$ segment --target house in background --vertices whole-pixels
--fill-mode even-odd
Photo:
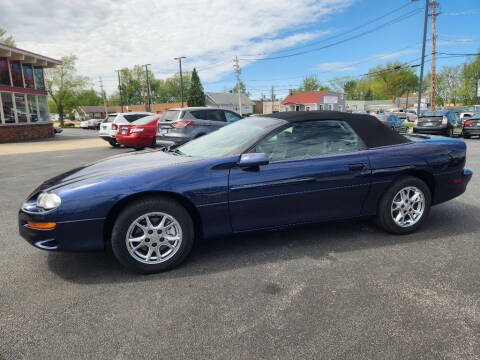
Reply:
[[[226,93],[206,92],[206,106],[214,107],[216,108],[234,111],[240,113],[238,101],[238,93]],[[254,111],[254,107],[255,103],[245,94],[241,94],[241,100],[242,110],[241,112],[243,115],[248,114],[252,114]]]
[[[76,120],[97,119],[102,119],[106,118],[107,114],[105,112],[105,106],[79,106],[74,112],[74,116]],[[116,106],[107,106],[106,109],[108,114],[116,112]]]
[[[302,111],[325,110],[345,111],[346,109],[345,100],[346,98],[344,93],[329,91],[316,91],[312,92],[306,92],[292,93],[285,98],[281,103],[280,108],[280,112],[291,111]]]

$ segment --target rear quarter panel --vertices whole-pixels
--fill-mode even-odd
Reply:
[[[401,176],[409,174],[420,176],[424,176],[432,180],[432,196],[433,204],[437,204],[446,200],[442,198],[444,191],[445,178],[454,176],[463,170],[465,163],[466,146],[464,141],[440,137],[431,137],[431,139],[392,146],[378,148],[370,150],[369,155],[372,169],[372,181],[370,191],[364,206],[363,215],[372,215],[376,212],[378,201],[383,194],[394,181]]]

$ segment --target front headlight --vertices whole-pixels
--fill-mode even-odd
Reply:
[[[57,208],[61,203],[61,198],[57,195],[53,193],[48,193],[42,192],[37,198],[37,207],[42,208],[45,210],[49,210]]]

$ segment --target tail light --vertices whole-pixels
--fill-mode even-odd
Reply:
[[[113,130],[117,130],[118,128],[117,124],[113,123],[111,129]]]
[[[194,121],[188,120],[190,121],[177,121],[172,123],[172,126],[176,128],[184,128],[188,126],[189,125],[194,124]]]
[[[466,120],[464,123],[464,125],[469,125],[473,124],[473,121],[471,120]]]
[[[387,121],[383,121],[383,124],[386,125],[387,125]]]
[[[442,121],[442,125],[447,125],[448,121],[448,118],[445,116],[443,116]]]

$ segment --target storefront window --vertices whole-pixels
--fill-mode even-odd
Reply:
[[[27,121],[27,116],[25,100],[25,95],[20,93],[14,93],[15,103],[18,121],[20,123],[26,123]]]
[[[38,96],[31,94],[27,94],[28,109],[29,111],[30,117],[30,121],[33,122],[37,122],[39,119],[38,114],[37,101],[36,97]]]
[[[34,71],[35,83],[36,89],[45,90],[44,77],[43,68],[41,67],[34,67]]]
[[[15,116],[14,105],[12,99],[12,93],[6,92],[2,92],[1,95],[2,105],[5,122],[6,124],[10,124],[15,123]]]
[[[38,95],[39,117],[40,115],[39,120],[41,122],[48,122],[49,120],[49,112],[47,98],[48,97],[44,96]]]
[[[10,67],[12,80],[13,86],[22,87],[23,87],[23,80],[22,75],[21,66],[19,61],[11,61],[10,63]]]
[[[5,85],[11,86],[9,71],[8,67],[8,63],[7,58],[4,58],[0,57],[0,84]]]
[[[32,65],[28,64],[22,64],[24,80],[25,82],[25,87],[30,88],[34,88],[34,82]]]

